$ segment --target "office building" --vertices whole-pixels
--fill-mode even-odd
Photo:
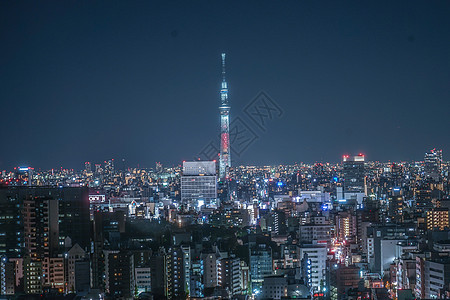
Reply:
[[[442,169],[442,150],[439,150],[433,149],[428,152],[425,153],[424,162],[424,174],[425,178],[429,179],[435,182],[441,181],[440,180]]]
[[[360,154],[355,156],[351,156],[347,155],[343,156],[343,166],[344,188],[344,193],[365,193],[365,169],[364,162],[365,164],[365,159],[364,155]]]
[[[215,167],[215,161],[197,161],[195,162],[183,162],[183,174],[181,178],[181,200],[182,204],[199,210],[203,206],[217,206],[217,181]]]
[[[272,250],[269,245],[263,244],[253,244],[253,243],[249,245],[250,257],[250,266],[249,264],[251,283],[251,290],[253,294],[257,294],[261,292],[263,282],[265,277],[273,274],[272,259]]]

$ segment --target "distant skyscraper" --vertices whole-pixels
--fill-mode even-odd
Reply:
[[[156,162],[156,166],[155,169],[156,173],[161,173],[163,171],[163,167],[161,163],[162,162]]]
[[[403,221],[403,208],[404,200],[403,191],[399,188],[393,188],[390,192],[390,194],[388,198],[388,215],[394,220],[397,222],[399,221]]]
[[[393,186],[391,187],[401,187],[402,183],[403,172],[403,168],[401,164],[395,163],[394,162],[391,166],[391,178]]]
[[[229,127],[229,114],[230,108],[228,100],[228,89],[225,74],[225,53],[222,53],[222,81],[220,94],[221,96],[221,106],[219,107],[220,111],[221,123],[221,140],[220,153],[219,172],[219,176],[221,180],[227,179],[228,175],[228,170],[231,165],[230,150]]]
[[[355,156],[351,156],[345,155],[343,158],[343,164],[344,186],[344,193],[361,193],[365,192],[365,179],[364,164],[365,158],[364,160],[364,155],[360,154]]]
[[[89,162],[85,162],[85,170],[87,173],[91,173],[91,163]]]
[[[215,161],[196,161],[192,162],[183,162],[183,175],[181,178],[181,199],[182,203],[188,206],[193,206],[199,208],[204,205],[216,204],[217,194],[217,183]]]
[[[33,168],[29,167],[19,167],[14,169],[17,171],[15,175],[18,180],[14,185],[25,186],[30,186],[32,185],[33,177]]]
[[[431,149],[430,152],[425,153],[424,162],[424,169],[425,177],[429,179],[431,179],[435,181],[439,181],[442,165],[442,150]]]

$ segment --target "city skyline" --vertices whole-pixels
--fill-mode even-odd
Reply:
[[[155,170],[167,168],[171,169],[174,168],[178,168],[182,169],[183,165],[186,161],[199,162],[212,162],[209,160],[196,159],[190,160],[185,160],[181,161],[177,164],[169,164],[165,165],[157,161],[153,163],[153,165],[146,166],[138,164],[132,166],[124,164],[124,162],[119,159],[113,158],[108,158],[107,160],[95,161],[85,161],[79,164],[79,166],[74,168],[70,168],[63,166],[47,169],[32,165],[17,165],[9,169],[5,169],[2,171],[10,171],[24,169],[22,170],[28,169],[40,171],[59,170],[67,170],[80,171],[85,170],[87,165],[92,169],[96,166],[107,165],[112,161],[117,166],[116,169],[122,171],[134,169],[153,169]],[[306,165],[313,166],[311,165],[319,164],[340,165],[344,163],[349,156],[362,156],[365,162],[379,163],[383,164],[396,163],[420,163],[424,164],[427,160],[427,156],[437,151],[441,153],[441,158],[442,162],[447,162],[442,154],[446,152],[441,149],[432,148],[424,152],[422,158],[411,160],[400,160],[396,161],[392,160],[382,161],[368,159],[364,153],[346,153],[339,156],[339,160],[335,161],[319,161],[309,162],[301,161],[289,163],[271,164],[236,164],[231,168],[237,168],[249,166],[250,167],[272,167],[283,166]],[[220,169],[218,160],[214,160],[218,171]]]
[[[0,1],[0,137],[0,299],[180,300],[209,299],[251,300],[450,299],[450,165],[448,136],[450,101],[450,1],[378,1],[374,2],[300,1],[104,1],[49,1],[44,2]]]
[[[95,299],[178,299],[210,297],[214,299],[279,299],[342,300],[351,295],[363,299],[435,299],[450,296],[449,161],[442,161],[442,150],[430,149],[421,162],[385,163],[367,161],[363,154],[342,156],[342,164],[325,164],[265,166],[238,166],[230,169],[230,178],[222,185],[217,179],[217,161],[183,161],[183,168],[166,168],[159,162],[154,170],[134,169],[123,173],[113,159],[100,164],[86,162],[84,171],[63,170],[39,171],[25,168],[0,174],[0,265],[1,269],[0,294],[27,299],[33,294],[45,299],[61,298],[72,299],[74,295]]]
[[[102,161],[107,157],[124,158],[129,166],[153,166],[156,160],[170,166],[194,158],[206,143],[218,136],[217,92],[220,88],[219,55],[225,51],[229,57],[229,81],[233,110],[230,121],[243,114],[245,107],[262,90],[268,93],[273,101],[283,108],[283,114],[262,130],[249,121],[258,138],[240,156],[232,155],[237,164],[271,164],[324,161],[337,162],[342,154],[365,153],[371,160],[392,161],[421,159],[424,152],[432,148],[448,149],[449,143],[443,138],[450,125],[445,113],[448,109],[449,45],[446,41],[450,28],[450,22],[445,14],[450,4],[443,2],[429,4],[414,1],[407,4],[384,2],[368,5],[301,3],[290,2],[288,10],[267,2],[238,4],[200,3],[197,8],[180,3],[175,7],[168,4],[133,3],[99,4],[88,7],[78,4],[52,2],[47,4],[2,3],[0,12],[3,22],[1,38],[5,46],[1,51],[4,69],[0,73],[2,108],[0,115],[4,146],[0,151],[0,170],[27,165],[46,169],[59,167],[76,168],[84,161]],[[275,24],[268,16],[273,15],[284,20]]]

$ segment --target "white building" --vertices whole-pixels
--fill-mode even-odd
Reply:
[[[430,299],[434,299],[442,297],[441,291],[445,290],[448,286],[450,279],[450,261],[448,258],[446,259],[429,260],[425,261],[424,278],[425,298]]]
[[[385,272],[389,272],[390,265],[393,263],[397,256],[396,257],[397,244],[404,240],[396,239],[382,239],[380,242],[380,248],[381,252],[380,261],[380,269],[382,274],[381,274],[383,277]]]
[[[135,277],[138,293],[147,292],[151,291],[151,271],[149,267],[136,267],[135,270]]]
[[[296,202],[302,202],[305,200],[309,203],[313,202],[318,203],[329,203],[330,201],[330,193],[328,193],[320,191],[299,191],[298,195],[299,196],[295,198]]]
[[[308,278],[304,278],[308,285],[314,289],[312,290],[318,291],[322,280],[325,281],[325,275],[327,255],[327,249],[328,248],[316,245],[306,244],[298,247],[298,255],[299,259],[303,260],[302,265],[304,269],[303,275]]]
[[[196,162],[183,162],[183,175],[181,178],[181,202],[189,207],[193,207],[200,210],[202,206],[217,206],[217,181],[215,169],[215,161],[198,161]]]

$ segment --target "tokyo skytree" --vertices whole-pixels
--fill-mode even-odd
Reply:
[[[225,53],[222,53],[222,79],[221,88],[220,92],[221,104],[219,108],[220,112],[221,128],[221,135],[220,133],[221,141],[220,149],[219,168],[219,174],[220,180],[227,180],[228,176],[229,167],[231,166],[230,149],[229,126],[229,114],[230,108],[228,100],[228,88],[226,80],[225,65]]]

